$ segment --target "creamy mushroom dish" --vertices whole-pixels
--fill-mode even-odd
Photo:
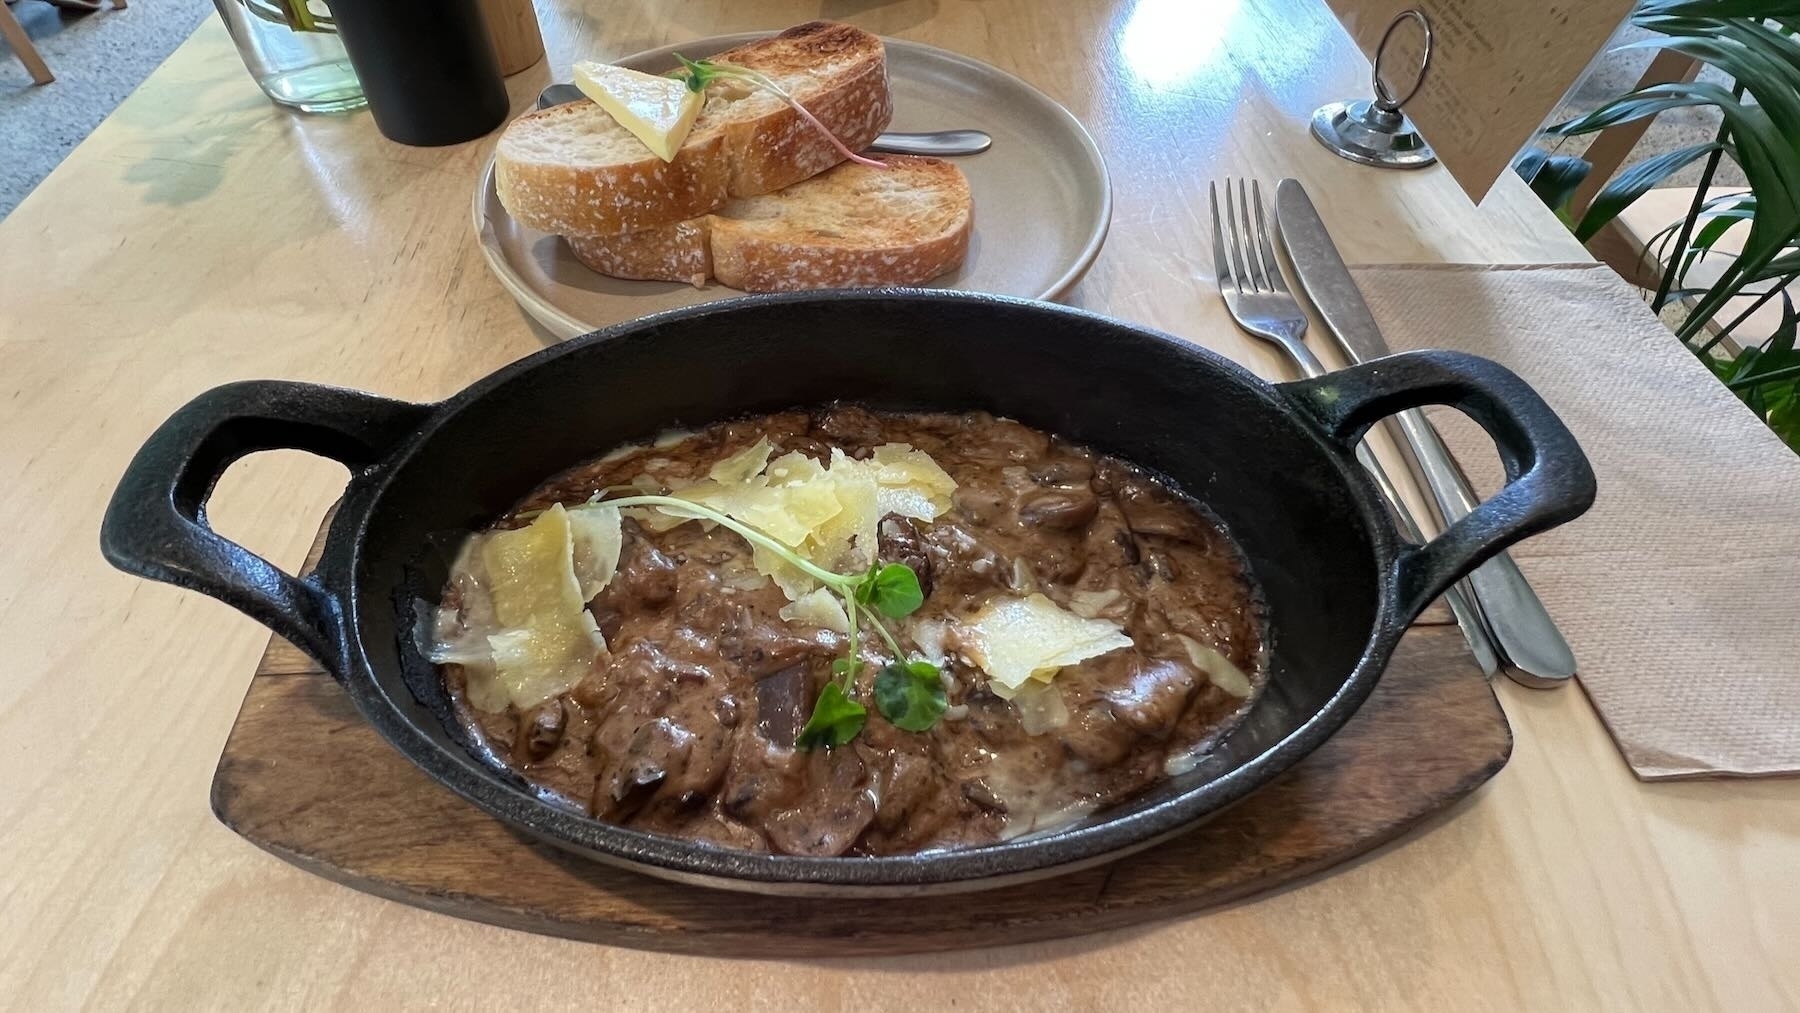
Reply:
[[[551,796],[605,821],[725,847],[808,856],[883,855],[972,846],[1058,828],[1192,766],[1246,710],[1265,681],[1261,600],[1239,551],[1208,511],[1141,468],[1012,421],[983,414],[882,413],[836,405],[725,423],[620,449],[549,480],[496,524],[463,543],[439,607],[426,609],[420,638],[442,675],[472,746]]]

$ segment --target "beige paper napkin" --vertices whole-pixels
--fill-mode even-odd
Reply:
[[[1575,650],[1582,684],[1635,772],[1643,779],[1800,773],[1800,626],[1792,617],[1800,596],[1800,458],[1785,447],[1680,345],[1633,291],[1602,265],[1532,268],[1435,265],[1361,269],[1357,278],[1393,349],[1443,347],[1481,354],[1507,365],[1533,385],[1570,426],[1590,458],[1599,481],[1598,501],[1583,519],[1520,545],[1513,553]],[[1500,462],[1485,434],[1457,413],[1439,408],[1431,414],[1477,488],[1490,493],[1501,480]]]

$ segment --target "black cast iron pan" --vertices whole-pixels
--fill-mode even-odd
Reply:
[[[343,684],[366,719],[414,764],[477,806],[520,830],[594,858],[681,881],[769,893],[914,893],[976,889],[1052,875],[1119,857],[1185,830],[1263,785],[1335,732],[1363,701],[1410,621],[1443,589],[1500,549],[1581,514],[1594,499],[1594,476],[1572,436],[1539,397],[1511,372],[1487,360],[1450,352],[1408,352],[1310,380],[1274,385],[1183,340],[1061,306],[952,292],[870,291],[751,297],[670,312],[581,337],[515,362],[440,404],[419,405],[341,389],[281,381],[235,383],[203,394],[162,424],[131,463],[105,515],[101,548],[118,568],[221,598],[304,648]],[[668,428],[837,400],[879,407],[991,411],[1090,445],[1160,472],[1212,507],[1245,551],[1270,607],[1271,684],[1249,714],[1197,768],[1057,834],[985,847],[901,857],[810,858],[742,853],[612,826],[542,800],[518,777],[484,763],[464,743],[437,677],[412,644],[415,599],[436,601],[455,540],[487,525],[542,480],[569,466]],[[1400,409],[1435,403],[1457,406],[1488,430],[1507,466],[1506,488],[1423,547],[1401,543],[1351,449],[1373,422]],[[239,456],[271,448],[299,448],[346,463],[352,475],[315,573],[298,580],[211,531],[203,508],[216,479]]]

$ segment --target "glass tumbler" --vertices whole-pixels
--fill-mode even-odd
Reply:
[[[213,0],[248,70],[261,88],[274,102],[308,112],[339,112],[360,108],[366,104],[362,88],[336,32],[335,23],[322,0]]]

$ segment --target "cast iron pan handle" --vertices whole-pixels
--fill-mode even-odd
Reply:
[[[204,508],[216,481],[234,461],[252,452],[273,449],[300,449],[344,463],[355,476],[375,466],[398,443],[417,429],[430,408],[342,389],[293,382],[253,381],[220,386],[195,398],[162,424],[134,457],[108,505],[101,532],[101,548],[108,561],[124,571],[204,593],[237,608],[299,646],[341,679],[345,675],[346,636],[339,602],[314,581],[294,578],[211,529]]]
[[[1302,406],[1348,455],[1374,423],[1401,410],[1435,404],[1454,406],[1475,420],[1491,435],[1505,466],[1507,483],[1500,491],[1427,544],[1405,547],[1397,557],[1392,577],[1402,617],[1408,622],[1450,585],[1500,551],[1526,537],[1570,521],[1585,512],[1596,496],[1596,481],[1590,465],[1573,436],[1542,398],[1516,374],[1492,361],[1464,353],[1432,350],[1401,353],[1314,378],[1278,385],[1284,394]]]

